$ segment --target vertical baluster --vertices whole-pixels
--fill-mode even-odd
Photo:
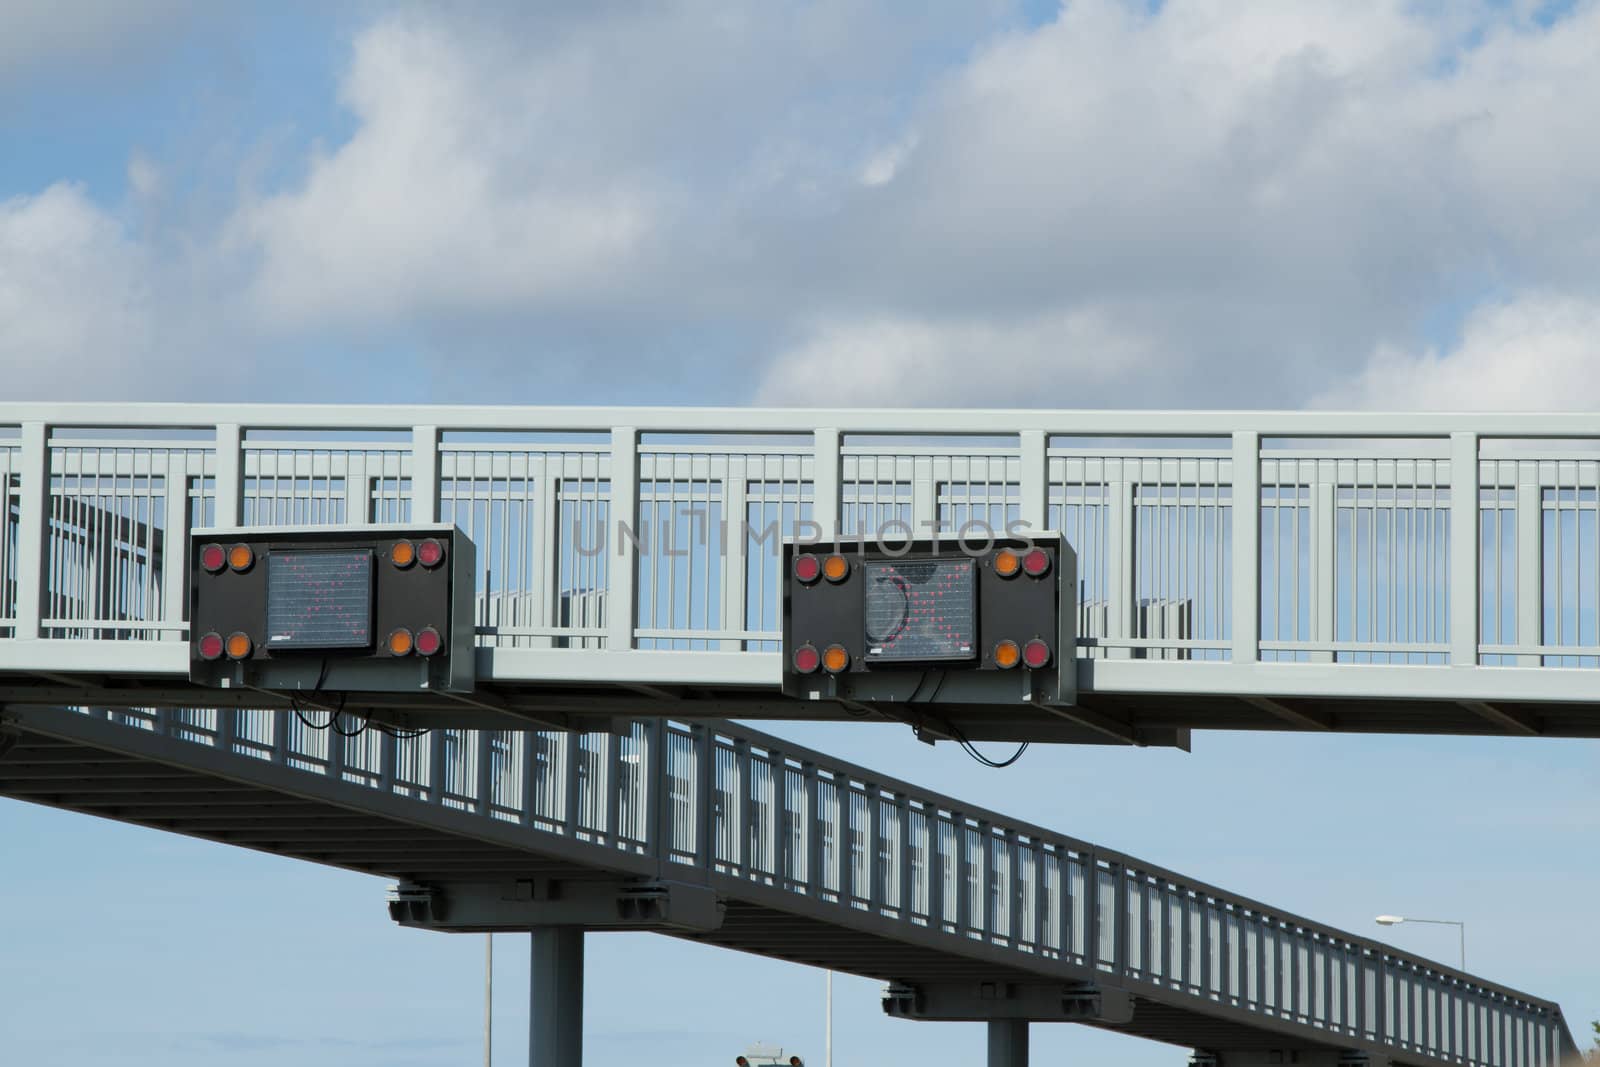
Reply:
[[[894,905],[903,921],[910,921],[915,912],[915,895],[913,881],[911,813],[908,796],[898,792],[894,797],[894,810],[897,823],[894,839],[896,867],[896,892]]]
[[[670,811],[669,760],[666,753],[668,726],[662,717],[652,717],[645,726],[643,759],[645,844],[648,853],[656,857],[658,876],[665,876],[674,846]]]
[[[474,753],[475,765],[474,797],[477,813],[489,818],[493,813],[493,785],[492,762],[495,732],[488,730],[475,730],[470,733],[471,741],[470,750]]]
[[[604,771],[597,795],[604,806],[603,827],[607,844],[615,848],[622,834],[621,812],[624,787],[623,734],[612,732],[604,735]]]
[[[1032,896],[1030,910],[1031,939],[1034,952],[1043,955],[1047,948],[1046,905],[1046,884],[1044,874],[1047,855],[1043,842],[1035,838],[1030,842]]]
[[[780,751],[773,750],[768,754],[773,786],[773,794],[771,820],[773,826],[772,847],[772,874],[774,884],[780,888],[788,888],[794,864],[790,857],[795,844],[789,792],[789,770],[786,759]]]
[[[15,636],[18,640],[37,640],[42,635],[41,620],[45,612],[49,567],[49,540],[51,491],[50,454],[48,446],[48,427],[42,422],[24,422],[21,428],[19,460],[20,484],[18,544],[18,561],[16,569],[17,596]]]
[[[713,870],[717,860],[715,843],[718,797],[716,786],[715,764],[717,749],[715,731],[703,725],[693,725],[691,731],[694,757],[695,795],[691,811],[697,814],[695,821],[695,847],[697,865],[703,870]]]
[[[754,873],[752,834],[751,758],[748,743],[736,737],[732,744],[729,777],[726,790],[730,803],[723,816],[729,852],[723,859],[748,877]]]
[[[622,523],[635,532],[640,521],[638,431],[632,427],[617,427],[612,430],[610,515],[617,533],[617,542],[609,565],[606,616],[608,649],[623,650],[632,648],[636,609],[635,580],[639,561],[634,541],[620,534]],[[603,542],[609,555],[612,531],[604,531]]]
[[[955,887],[955,932],[962,937],[968,933],[971,904],[971,893],[970,882],[971,874],[967,823],[964,815],[958,811],[952,811],[951,818],[953,832]]]
[[[925,862],[925,879],[928,890],[927,914],[929,927],[937,931],[942,931],[945,923],[945,856],[943,822],[937,805],[931,804],[924,808],[925,817],[924,821],[926,837]]]
[[[816,765],[808,761],[802,764],[802,778],[804,793],[802,810],[807,814],[804,822],[805,850],[805,884],[807,891],[820,898],[828,882],[823,868],[823,837],[822,828],[825,816]]]
[[[1232,496],[1235,518],[1232,527],[1232,619],[1231,658],[1235,664],[1256,662],[1259,652],[1260,563],[1259,554],[1259,513],[1260,503],[1259,434],[1254,431],[1238,431],[1232,437]]]

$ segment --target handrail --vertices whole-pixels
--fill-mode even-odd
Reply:
[[[349,737],[287,712],[160,710],[86,713],[114,730],[144,730],[232,753],[244,777],[255,759],[346,783],[355,807],[364,788],[472,813],[531,832],[526,847],[537,852],[542,833],[590,843],[599,866],[607,855],[646,857],[696,870],[724,893],[784,891],[811,908],[835,906],[846,926],[866,915],[882,929],[946,935],[949,952],[976,943],[1014,954],[1031,970],[1050,965],[1195,1009],[1304,1026],[1317,1041],[1487,1067],[1543,1067],[1561,1062],[1577,1048],[1557,1005],[1107,849],[904,782],[737,724],[634,720],[625,734],[567,734],[520,731],[441,731],[410,739],[369,729]],[[47,730],[70,710],[18,710],[29,726]]]

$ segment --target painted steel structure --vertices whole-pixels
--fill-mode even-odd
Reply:
[[[9,708],[0,722],[0,794],[404,880],[403,892],[457,928],[636,927],[892,981],[884,1008],[909,1018],[970,1017],[979,1001],[991,1018],[991,1047],[1027,1047],[1017,1019],[1077,1021],[1196,1048],[1203,1062],[1317,1062],[1544,1067],[1576,1059],[1576,1043],[1557,1005],[1163,869],[1135,858],[942,796],[731,723],[636,719],[615,733],[438,730],[411,738],[288,712],[170,710],[144,713],[38,708]],[[553,939],[569,961],[542,973],[581,964],[581,941]]]
[[[580,726],[601,715],[638,713],[640,694],[677,700],[675,715],[839,717],[847,708],[779,701],[777,536],[803,520],[848,537],[901,523],[917,531],[1016,521],[1063,531],[1078,555],[1080,714],[1008,723],[1003,713],[962,724],[969,735],[1184,744],[1192,727],[1600,735],[1593,671],[1600,666],[1600,434],[1588,415],[816,410],[64,404],[0,404],[0,687],[11,700],[140,704],[180,698],[117,689],[161,686],[185,674],[185,591],[176,549],[191,526],[447,521],[460,525],[479,546],[477,629],[486,706]],[[18,687],[57,686],[28,698]]]

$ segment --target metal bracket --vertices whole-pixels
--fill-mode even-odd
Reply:
[[[1189,1059],[1189,1067],[1275,1067],[1293,1065],[1300,1067],[1390,1067],[1390,1061],[1387,1057],[1354,1050],[1338,1050],[1322,1048],[1234,1051],[1196,1050]]]
[[[709,932],[721,926],[724,907],[711,889],[670,881],[567,881],[545,878],[532,878],[494,884],[432,884],[402,883],[389,890],[388,908],[391,919],[404,926],[450,932],[525,931],[537,928],[566,926],[592,930],[614,929]]]
[[[998,1019],[1021,1019],[1038,1022],[1091,1022],[1104,1025],[1124,1025],[1132,1021],[1133,1005],[1131,994],[1119,989],[1108,989],[1088,983],[1046,984],[1003,982],[979,982],[975,983],[893,984],[886,987],[881,1000],[884,1013],[893,1017],[922,1021],[982,1021]]]

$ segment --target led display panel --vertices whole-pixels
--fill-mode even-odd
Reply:
[[[267,593],[267,644],[271,649],[332,649],[365,648],[372,644],[372,612],[373,554],[368,548],[356,551],[304,551],[272,552],[268,558]]]
[[[864,566],[864,596],[865,651],[868,662],[969,660],[976,656],[976,582],[975,560],[966,558],[904,559],[866,562]]]

